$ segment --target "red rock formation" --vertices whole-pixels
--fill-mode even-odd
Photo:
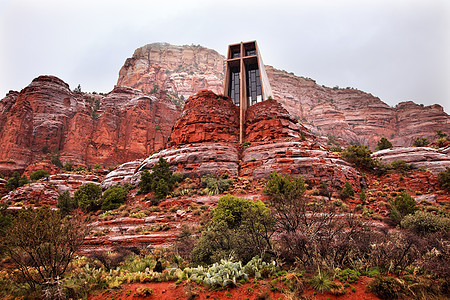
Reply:
[[[195,143],[216,142],[238,143],[239,125],[239,108],[233,104],[231,98],[216,95],[211,91],[204,90],[190,97],[184,106],[183,113],[176,123],[170,137],[169,146],[175,146]]]
[[[126,86],[145,91],[152,91],[156,92],[155,86],[158,86],[158,90],[164,91],[178,98],[182,97],[185,99],[203,89],[207,89],[212,90],[217,93],[221,93],[223,88],[224,58],[216,51],[199,46],[175,46],[167,44],[154,43],[138,48],[134,53],[132,57],[127,59],[124,65],[120,70],[117,85],[122,86]]]
[[[372,95],[352,88],[330,88],[316,84],[314,80],[297,76],[266,65],[267,72],[275,98],[287,109],[289,113],[318,135],[341,137],[347,141],[358,142],[369,146],[373,149],[382,137],[386,137],[397,146],[410,146],[413,139],[422,135],[434,141],[435,129],[450,133],[450,118],[439,105],[423,107],[408,102],[400,104],[393,108]],[[217,52],[200,47],[184,46],[174,46],[166,44],[151,44],[136,50],[132,58],[128,59],[120,72],[118,85],[129,86],[150,91],[157,84],[162,90],[166,90],[175,98],[186,98],[205,88],[210,89],[218,93],[222,93],[222,84],[224,60]]]
[[[42,161],[31,164],[26,168],[23,174],[24,175],[28,177],[34,172],[38,170],[43,170],[47,171],[50,175],[56,174],[59,172],[59,168],[54,165],[51,161],[45,160],[46,161]]]
[[[152,96],[148,96],[137,90],[124,87],[117,87],[106,96],[70,92],[69,86],[61,80],[52,76],[40,76],[19,93],[10,92],[0,103],[0,124],[2,129],[0,133],[0,173],[10,173],[17,170],[22,172],[30,163],[50,158],[51,153],[59,152],[61,161],[87,165],[101,164],[107,166],[113,166],[127,161],[145,157],[157,150],[164,148],[180,110],[171,102],[159,100]]]

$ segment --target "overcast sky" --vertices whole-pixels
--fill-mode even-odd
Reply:
[[[174,45],[199,44],[225,54],[228,44],[257,39],[264,63],[315,80],[319,84],[329,86],[352,87],[371,93],[392,106],[402,101],[412,100],[425,105],[439,103],[450,114],[450,0],[317,0],[277,1],[159,0],[121,0],[0,0],[0,99],[10,90],[20,90],[29,84],[33,78],[45,74],[58,76],[73,88],[80,84],[83,91],[110,92],[117,81],[118,73],[126,58],[131,56],[136,48],[155,42],[167,42]]]

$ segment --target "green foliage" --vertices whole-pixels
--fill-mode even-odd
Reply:
[[[387,139],[388,138],[382,137],[378,143],[375,149],[377,151],[386,149],[393,148],[393,147],[392,143]]]
[[[251,142],[249,141],[245,141],[242,143],[242,147],[244,148],[248,148],[251,144]]]
[[[73,169],[73,164],[70,162],[66,162],[64,165],[64,170],[68,171],[72,171]]]
[[[439,181],[442,187],[450,191],[450,168],[448,167],[446,167],[446,170],[439,173],[438,175]]]
[[[229,179],[224,176],[222,176],[218,179],[213,176],[213,175],[209,174],[202,177],[202,184],[205,188],[206,193],[210,195],[215,195],[220,194],[227,190],[233,182],[232,179]],[[223,173],[226,174],[228,173]]]
[[[400,223],[403,218],[409,214],[413,214],[418,208],[417,209],[416,201],[404,191],[402,191],[390,204],[390,218],[395,221],[395,222]]]
[[[395,170],[398,172],[405,173],[413,169],[412,165],[405,162],[406,161],[401,160],[400,161],[396,161],[392,162],[389,166],[389,169],[394,170]]]
[[[350,183],[347,181],[344,185],[344,187],[340,193],[341,199],[345,199],[353,197],[355,193]]]
[[[436,137],[439,138],[446,138],[447,136],[448,135],[444,132],[440,130],[436,130]]]
[[[214,263],[211,267],[207,268],[200,266],[196,268],[186,268],[184,272],[187,278],[195,282],[203,282],[207,287],[211,288],[220,287],[224,288],[230,286],[236,286],[238,281],[239,280],[243,279],[247,281],[249,276],[244,272],[244,268],[241,262],[234,262],[227,260],[222,259],[219,263]]]
[[[431,212],[420,211],[416,211],[414,214],[410,214],[404,217],[402,221],[401,220],[401,225],[403,228],[407,228],[420,235],[426,235],[431,233],[440,232],[448,232],[450,229],[450,218],[432,214]]]
[[[51,161],[53,164],[59,168],[62,168],[63,166],[60,159],[60,153],[58,152],[54,152],[51,157]]]
[[[29,286],[34,289],[37,285],[41,285],[49,281],[53,282],[62,277],[73,258],[75,253],[80,247],[87,232],[86,227],[81,219],[76,217],[69,219],[63,219],[58,211],[55,211],[48,207],[44,207],[37,209],[24,209],[15,217],[8,234],[2,237],[3,243],[8,250],[8,253],[23,277]]]
[[[94,211],[99,209],[101,202],[100,202],[102,194],[102,190],[97,184],[91,183],[86,183],[81,186],[74,194],[74,200],[78,207],[79,207],[85,211]]]
[[[313,289],[320,293],[324,293],[330,291],[331,289],[336,287],[336,285],[330,278],[327,274],[319,272],[319,273],[314,276],[313,277],[309,282],[309,283]]]
[[[403,287],[399,280],[393,277],[387,276],[378,276],[369,283],[369,290],[376,295],[382,299],[396,299],[400,297],[403,291]]]
[[[24,185],[28,183],[29,182],[27,177],[24,174],[21,178],[20,175],[18,172],[14,172],[13,174],[8,180],[5,185],[5,188],[10,191],[15,190],[15,189]]]
[[[173,188],[174,184],[180,179],[180,175],[174,175],[172,171],[170,171],[168,162],[163,158],[159,158],[158,162],[153,168],[151,173],[147,170],[141,171],[141,180],[139,184],[139,193],[145,193],[154,192],[156,198],[161,199],[165,198]]]
[[[275,221],[271,211],[260,200],[256,201],[252,201],[240,198],[230,195],[225,195],[220,198],[218,204],[213,213],[213,221],[207,230],[203,231],[201,236],[191,252],[191,259],[194,264],[203,265],[209,265],[231,255],[242,261],[246,262],[256,255],[263,255],[267,250],[272,248],[270,237],[273,232]]]
[[[48,177],[49,175],[49,173],[45,170],[37,170],[30,175],[30,178],[32,181],[36,181],[42,178]]]
[[[365,169],[373,169],[376,165],[376,161],[371,158],[371,153],[373,153],[369,150],[367,146],[359,145],[354,145],[347,147],[342,153],[342,158],[358,167]]]
[[[59,196],[57,206],[62,214],[65,215],[70,213],[79,206],[77,204],[76,202],[70,195],[68,191],[65,191]]]
[[[417,137],[415,141],[412,144],[413,147],[425,147],[430,143],[428,139],[424,137]]]
[[[111,210],[119,208],[121,204],[125,203],[126,199],[127,191],[123,186],[117,185],[112,187],[111,187],[104,192],[102,198],[103,199],[102,204],[102,210]]]
[[[362,189],[359,195],[360,199],[360,201],[363,203],[361,204],[365,204],[367,199],[367,197],[364,189]]]
[[[271,205],[273,206],[277,216],[278,227],[285,232],[294,232],[300,227],[302,215],[307,211],[307,201],[304,195],[306,188],[305,182],[301,176],[297,177],[293,177],[289,175],[281,175],[275,172],[271,172],[270,179],[266,182],[265,192],[270,198]]]
[[[97,164],[94,165],[94,169],[101,169],[102,167],[102,165],[101,165],[97,163]]]

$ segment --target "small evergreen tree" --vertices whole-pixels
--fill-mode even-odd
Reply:
[[[359,145],[352,145],[345,149],[342,153],[342,158],[358,167],[366,169],[373,169],[376,165],[376,161],[374,161],[371,157],[372,152],[368,148],[367,146]]]
[[[382,137],[378,143],[375,149],[377,151],[386,149],[393,148],[393,147],[392,143],[387,139],[388,138]]]
[[[48,177],[49,175],[49,173],[45,170],[44,170],[40,169],[42,170],[37,170],[30,175],[30,179],[33,181],[36,181],[42,178]]]
[[[121,204],[125,203],[126,199],[127,191],[123,186],[117,185],[108,189],[104,192],[102,197],[103,201],[102,204],[102,210],[110,210],[117,209]]]
[[[413,142],[412,146],[415,147],[425,147],[430,143],[428,139],[424,137],[417,137],[415,141]]]
[[[396,223],[400,223],[406,215],[412,214],[418,209],[416,203],[416,201],[408,194],[404,191],[403,190],[390,204],[390,218],[396,222]]]
[[[448,167],[446,167],[446,170],[439,173],[438,175],[439,181],[442,187],[450,191],[450,168]]]
[[[141,171],[141,179],[139,185],[139,193],[145,193],[154,192],[156,198],[161,199],[167,196],[169,192],[173,189],[173,185],[178,181],[182,179],[180,176],[174,175],[172,171],[169,168],[169,164],[165,159],[161,157],[158,162],[153,168],[151,173],[147,170]]]
[[[86,183],[81,186],[75,193],[73,198],[77,206],[86,211],[94,211],[100,208],[101,202],[102,190],[97,184],[91,183]]]
[[[59,208],[62,215],[66,215],[70,213],[75,209],[78,207],[78,206],[75,199],[71,197],[68,191],[65,191],[59,196],[57,206]]]
[[[341,199],[346,199],[354,196],[354,191],[350,183],[347,181],[346,183],[345,181],[344,187],[341,192],[340,197],[341,195]]]

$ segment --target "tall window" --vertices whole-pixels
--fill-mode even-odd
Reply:
[[[251,64],[246,67],[247,74],[246,78],[247,84],[247,90],[248,102],[249,106],[257,103],[258,102],[262,101],[262,90],[261,86],[260,73],[258,68],[258,64]]]
[[[240,72],[239,67],[231,67],[230,70],[230,78],[229,97],[232,98],[233,102],[236,106],[240,106]]]

